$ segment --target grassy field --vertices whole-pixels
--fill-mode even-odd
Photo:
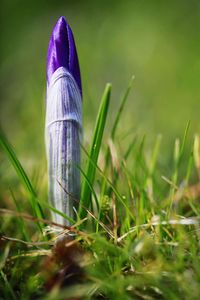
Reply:
[[[74,1],[60,1],[59,6],[53,1],[37,1],[28,3],[18,0],[8,2],[4,0],[2,6],[4,13],[2,29],[4,40],[0,70],[2,94],[0,105],[1,128],[0,137],[0,299],[168,299],[199,299],[200,291],[200,238],[199,234],[200,212],[199,206],[200,192],[199,180],[200,176],[199,97],[199,45],[198,40],[200,7],[198,1],[172,1],[168,3],[153,1]],[[51,208],[47,194],[47,176],[44,143],[45,87],[45,69],[47,45],[53,25],[59,15],[65,15],[74,31],[78,50],[83,82],[84,106],[84,137],[82,149],[82,163],[80,171],[82,176],[82,188],[80,212],[72,228],[59,227],[51,222]],[[56,237],[70,230],[76,238],[60,242],[54,247]],[[105,82],[111,82],[112,86],[108,84],[101,98]]]
[[[50,220],[49,213],[50,206],[34,188],[13,150],[1,132],[0,145],[15,170],[19,180],[18,189],[9,188],[9,194],[3,204],[8,208],[1,208],[1,283],[2,299],[154,299],[198,299],[200,292],[199,282],[200,278],[199,263],[199,221],[200,213],[198,200],[199,196],[199,188],[198,177],[200,168],[199,135],[195,137],[194,144],[189,154],[185,153],[189,124],[187,126],[183,138],[175,140],[174,157],[171,175],[167,177],[159,171],[159,162],[161,137],[159,135],[149,156],[146,156],[145,137],[135,137],[124,152],[116,139],[117,128],[130,90],[130,85],[123,98],[111,130],[109,142],[104,145],[104,151],[100,152],[102,145],[102,137],[109,107],[111,88],[108,84],[102,99],[89,155],[83,147],[83,160],[87,160],[87,167],[81,171],[83,177],[81,203],[79,217],[71,228],[55,226]],[[69,231],[75,235],[75,239],[61,240],[54,246],[55,239]],[[96,164],[101,153],[99,166]],[[192,180],[197,183],[191,185]]]

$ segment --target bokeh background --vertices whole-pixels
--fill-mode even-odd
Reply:
[[[113,86],[112,98],[108,122],[105,135],[109,137],[109,129],[118,107],[119,102],[125,90],[132,75],[135,75],[134,85],[118,131],[119,141],[124,142],[123,136],[142,135],[146,134],[149,147],[154,144],[157,134],[163,134],[162,152],[163,158],[172,155],[172,146],[176,137],[182,137],[187,123],[191,119],[190,137],[192,142],[193,134],[200,131],[200,12],[200,1],[194,0],[175,0],[171,1],[141,0],[83,0],[62,0],[56,1],[48,0],[1,0],[1,53],[0,82],[1,93],[0,108],[0,117],[1,125],[26,170],[39,170],[42,177],[46,172],[44,138],[45,96],[46,80],[45,76],[46,54],[51,31],[59,16],[64,15],[73,29],[79,56],[83,84],[84,104],[84,119],[85,143],[90,141],[101,95],[106,82],[111,82]],[[1,180],[6,180],[12,172],[8,167],[7,160],[1,154],[0,159],[1,166]]]

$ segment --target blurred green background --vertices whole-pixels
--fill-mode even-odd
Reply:
[[[177,136],[182,136],[187,122],[191,120],[191,136],[200,130],[200,122],[199,118],[200,106],[200,1],[188,0],[174,1],[138,0],[101,1],[36,0],[32,1],[22,0],[1,0],[1,40],[1,59],[0,78],[1,92],[0,113],[1,125],[9,138],[25,168],[40,168],[41,174],[45,174],[44,124],[45,112],[45,90],[46,86],[45,71],[47,47],[52,29],[59,16],[64,15],[73,29],[77,46],[82,74],[84,101],[84,120],[85,142],[90,141],[100,99],[106,82],[111,82],[113,86],[112,100],[106,134],[109,135],[109,126],[112,122],[120,100],[129,82],[131,75],[135,75],[134,87],[125,110],[119,131],[119,139],[127,134],[146,134],[150,146],[160,132],[163,136],[163,155],[167,156],[171,145]],[[1,158],[1,163],[5,163],[5,159]]]

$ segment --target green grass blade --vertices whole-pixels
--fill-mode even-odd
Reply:
[[[17,297],[15,296],[15,292],[14,292],[12,287],[8,280],[6,275],[3,271],[2,269],[0,272],[0,274],[4,282],[5,286],[5,287],[4,291],[6,295],[5,294],[6,299],[10,299],[17,300]]]
[[[41,205],[51,211],[61,216],[72,224],[74,224],[77,222],[71,218],[64,213],[62,211],[58,210],[48,202],[37,198],[37,201],[38,205]],[[46,219],[44,216],[42,219]],[[78,202],[78,199],[74,199],[77,200]],[[68,192],[66,191],[65,191],[66,193]]]
[[[93,185],[94,180],[96,171],[96,167],[93,165],[97,163],[100,149],[102,141],[103,134],[107,117],[108,110],[109,106],[111,90],[111,85],[107,84],[102,97],[100,105],[99,111],[96,122],[93,139],[92,140],[92,144],[89,157],[90,157],[90,161],[89,159],[88,162],[86,174],[87,178],[91,185]],[[85,180],[84,179],[81,197],[81,204],[85,207],[89,208],[91,199],[91,191],[87,181]],[[81,205],[80,206],[80,218],[84,218],[86,216],[86,212],[83,210]],[[93,164],[91,162],[91,161],[95,163]]]
[[[18,219],[17,217],[17,222],[20,229],[20,231],[25,241],[30,241],[29,235],[28,234],[26,230],[23,218],[19,217]],[[22,211],[21,207],[18,202],[12,190],[10,189],[11,196],[13,200],[13,202],[14,202],[18,212],[21,213]]]
[[[172,210],[173,201],[174,201],[175,190],[174,186],[178,185],[177,184],[179,174],[180,170],[180,166],[183,159],[186,142],[188,136],[188,132],[190,127],[190,121],[188,121],[184,134],[182,142],[180,146],[180,141],[178,138],[175,142],[174,159],[174,171],[172,175],[172,179],[173,185],[170,190],[170,196],[169,194],[170,203],[168,211],[168,216]]]
[[[77,166],[79,169],[81,173],[84,178],[84,180],[86,180],[91,192],[91,193],[94,197],[94,198],[97,208],[99,208],[99,202],[95,191],[93,187],[89,181],[85,172],[78,166]]]
[[[126,91],[125,92],[124,96],[122,98],[117,114],[115,119],[114,122],[111,132],[111,138],[114,143],[116,132],[116,130],[118,125],[124,108],[130,92],[132,87],[133,81],[135,77],[133,76],[132,76]],[[105,169],[106,171],[109,163],[110,155],[110,150],[108,146],[105,156],[105,162],[106,160]]]
[[[184,134],[183,141],[181,145],[180,153],[178,161],[178,167],[180,164],[184,153],[186,142],[187,139],[190,126],[190,122],[189,120],[186,126],[186,128]]]
[[[122,113],[127,100],[132,87],[133,81],[135,77],[133,76],[132,76],[126,91],[123,97],[117,114],[112,128],[111,135],[111,139],[114,140],[115,138],[116,130],[119,123],[120,118]]]
[[[1,129],[0,132],[0,146],[5,153],[9,159],[22,183],[24,187],[27,191],[29,193],[31,205],[33,210],[34,215],[38,217],[38,218],[42,218],[43,216],[42,208],[41,207],[37,202],[37,196],[35,191],[26,173],[23,168],[14,151],[9,143],[6,138]]]
[[[152,176],[153,176],[154,171],[156,166],[157,161],[160,149],[162,137],[161,135],[158,135],[153,151],[152,156],[150,162],[149,171],[149,175]]]

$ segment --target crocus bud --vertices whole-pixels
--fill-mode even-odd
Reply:
[[[80,139],[82,128],[82,99],[81,80],[78,59],[74,40],[72,32],[64,17],[60,17],[53,30],[49,44],[47,60],[47,90],[46,113],[46,132],[45,132],[49,182],[49,198],[53,206],[58,210],[73,219],[75,208],[77,208],[78,201],[80,197],[80,172],[77,166],[80,164]],[[53,213],[53,219],[57,224],[70,225],[70,222],[58,214]]]

